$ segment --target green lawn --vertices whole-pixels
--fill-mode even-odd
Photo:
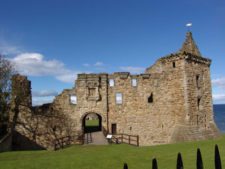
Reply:
[[[94,126],[98,126],[99,124],[99,120],[97,119],[95,120],[86,120],[85,123],[87,127]]]
[[[196,159],[196,149],[199,147],[201,150],[205,169],[214,169],[214,145],[218,144],[219,146],[223,168],[225,168],[225,135],[221,138],[216,140],[212,140],[196,142],[181,143],[177,144],[155,146],[143,147],[136,147],[124,144],[120,145],[98,146],[72,146],[68,148],[54,152],[55,151],[34,151],[12,152],[0,153],[0,169],[122,169],[124,161],[128,163],[129,169],[151,169],[151,161],[154,156],[158,159],[159,169],[175,169],[177,153],[180,151],[182,154],[185,169],[195,169]]]

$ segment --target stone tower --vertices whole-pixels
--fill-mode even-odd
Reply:
[[[12,77],[12,85],[11,102],[11,106],[10,119],[10,123],[15,124],[17,120],[19,113],[26,113],[30,112],[30,108],[32,107],[32,103],[31,88],[31,83],[27,78],[26,76],[22,76],[22,75],[17,74]]]
[[[212,90],[211,85],[210,70],[211,60],[206,58],[202,56],[192,36],[192,32],[187,32],[185,42],[180,50],[180,54],[184,56],[183,74],[184,82],[184,98],[185,116],[183,119],[183,124],[188,125],[189,127],[188,131],[194,130],[201,131],[196,135],[192,135],[188,137],[194,136],[192,139],[203,137],[209,137],[214,135],[214,134],[218,135],[218,130],[214,122],[213,115]],[[181,127],[178,137],[181,136],[185,138],[185,135]]]
[[[181,48],[178,52],[162,58],[153,66],[145,70],[150,73],[155,72],[167,72],[173,76],[168,83],[172,92],[172,98],[172,104],[175,109],[170,111],[175,113],[176,120],[174,129],[173,133],[171,137],[171,142],[181,141],[186,140],[198,140],[204,138],[208,138],[217,136],[219,134],[213,118],[212,98],[211,85],[210,72],[210,68],[211,60],[203,57],[202,56],[192,36],[192,32],[187,32],[186,39]]]

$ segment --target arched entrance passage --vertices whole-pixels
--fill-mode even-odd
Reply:
[[[99,114],[95,113],[88,113],[83,117],[82,121],[82,125],[84,133],[86,133],[100,131],[102,130],[102,118]]]

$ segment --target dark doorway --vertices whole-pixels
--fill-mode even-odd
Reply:
[[[102,118],[99,114],[95,113],[90,113],[86,114],[83,118],[82,123],[84,133],[88,133],[92,132],[101,131],[102,129]]]
[[[117,127],[116,123],[113,123],[111,126],[112,134],[116,134],[117,132]]]

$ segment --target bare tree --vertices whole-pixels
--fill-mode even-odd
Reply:
[[[58,144],[58,146],[62,148],[65,145],[63,144],[67,145],[72,143],[73,139],[73,123],[72,119],[67,116],[67,115],[60,112],[61,111],[54,110],[52,114],[47,118],[46,128],[47,133],[45,134],[53,144]]]
[[[11,84],[11,78],[15,71],[14,72],[13,66],[10,61],[6,59],[3,55],[0,54],[0,137],[5,134],[6,134],[7,125],[8,121],[9,105],[10,100]]]

